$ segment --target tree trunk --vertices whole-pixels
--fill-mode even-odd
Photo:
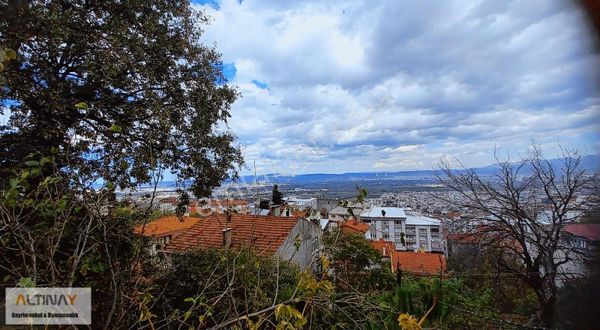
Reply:
[[[541,324],[546,327],[551,327],[553,322],[554,306],[556,301],[556,297],[552,296],[552,297],[544,299],[540,299],[539,302],[541,310],[540,311],[540,316],[539,316]]]

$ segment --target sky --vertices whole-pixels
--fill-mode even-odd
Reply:
[[[302,1],[212,0],[193,4],[211,17],[211,24],[204,27],[203,43],[216,46],[222,57],[230,83],[243,95],[233,106],[228,126],[237,136],[248,166],[243,172],[252,173],[255,162],[257,173],[339,173],[357,171],[392,171],[436,168],[440,160],[460,161],[468,166],[489,165],[495,152],[517,158],[525,156],[533,142],[540,145],[548,158],[556,157],[559,146],[573,147],[588,154],[600,153],[599,57],[593,44],[592,32],[586,24],[584,14],[564,1],[445,1],[441,2],[385,0],[379,1]]]

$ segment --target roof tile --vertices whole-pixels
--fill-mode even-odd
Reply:
[[[177,252],[199,248],[219,248],[223,247],[223,230],[227,228],[231,228],[231,247],[252,246],[256,247],[261,251],[269,253],[274,253],[284,242],[299,219],[290,217],[260,216],[240,214],[232,214],[229,216],[221,214],[213,214],[202,219],[196,224],[174,239],[165,247],[166,251]]]
[[[167,216],[152,221],[148,223],[144,227],[140,225],[134,228],[134,233],[138,234],[142,234],[142,228],[143,230],[143,235],[149,237],[161,236],[173,232],[183,230],[189,228],[199,222],[199,218],[191,217],[185,217],[180,220],[175,216]]]
[[[394,272],[398,266],[404,271],[416,274],[431,275],[439,274],[441,266],[443,272],[446,268],[446,260],[442,254],[421,252],[409,252],[393,251],[391,263]]]

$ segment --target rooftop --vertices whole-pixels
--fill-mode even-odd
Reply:
[[[368,231],[369,227],[370,226],[365,223],[361,223],[354,219],[350,219],[352,220],[345,221],[341,226],[341,230],[344,232],[351,232],[364,234]]]
[[[406,218],[406,225],[441,225],[441,221],[433,218],[417,215],[407,215]]]
[[[360,217],[379,218],[385,217],[386,218],[407,218],[403,208],[395,207],[373,207],[364,210],[360,213]]]
[[[199,222],[200,218],[190,217],[185,217],[180,220],[175,216],[167,216],[152,221],[146,224],[143,230],[143,235],[149,237],[163,236],[164,235],[173,232],[187,229]],[[142,225],[134,227],[134,233],[138,234],[142,234]]]
[[[406,271],[414,274],[431,275],[439,274],[441,268],[444,272],[446,268],[446,261],[443,254],[419,252],[404,252],[394,251],[392,254],[392,258],[391,262],[393,272],[399,266],[402,271]]]
[[[583,237],[591,241],[600,241],[600,224],[567,224],[562,230],[566,232],[576,236]]]
[[[223,231],[226,227],[231,229],[231,248],[237,248],[244,246],[252,246],[257,248],[260,252],[273,253],[282,245],[299,219],[290,217],[259,216],[239,214],[232,214],[228,220],[228,216],[221,214],[213,214],[203,219],[196,224],[174,239],[166,246],[166,251],[173,252],[177,252],[201,248],[223,248]]]
[[[390,253],[395,253],[395,246],[394,242],[388,241],[382,240],[384,239],[380,239],[375,241],[371,241],[371,243],[372,247],[376,250],[384,257],[390,257]]]

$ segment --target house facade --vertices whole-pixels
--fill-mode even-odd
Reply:
[[[360,221],[368,225],[369,228],[365,235],[366,239],[377,240],[393,241],[397,250],[404,251],[414,251],[418,250],[430,252],[443,252],[444,248],[442,243],[441,222],[439,220],[410,213],[407,214],[402,208],[394,207],[373,207],[363,210],[360,214]],[[401,243],[403,235],[405,244]]]
[[[274,255],[282,259],[294,262],[304,269],[314,265],[313,261],[318,260],[321,247],[321,230],[318,225],[299,217],[283,217],[237,214],[224,215],[215,213],[203,218],[199,222],[171,241],[164,250],[168,253],[179,253],[196,249],[214,248],[219,249],[236,249],[249,248],[260,254]]]
[[[565,261],[559,267],[558,272],[562,275],[557,278],[557,285],[561,286],[570,279],[585,276],[590,273],[588,272],[592,262],[599,262],[595,259],[598,248],[600,248],[600,224],[568,224],[563,228],[560,243],[561,248],[555,253],[555,260]]]
[[[160,251],[175,238],[199,222],[200,218],[190,217],[184,217],[179,219],[175,216],[167,216],[147,222],[144,226],[144,224],[139,225],[134,228],[134,233],[149,238],[149,243],[148,248],[151,255],[155,255],[159,251]]]

